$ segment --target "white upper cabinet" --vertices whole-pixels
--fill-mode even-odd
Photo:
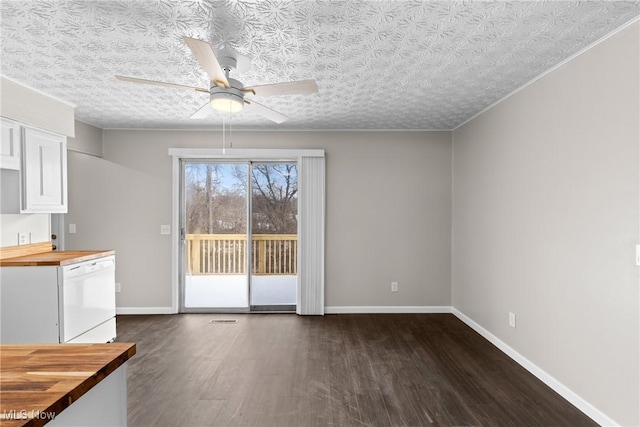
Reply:
[[[23,127],[22,144],[22,201],[21,212],[28,213],[67,213],[67,146],[66,137],[37,129],[27,127]]]
[[[14,121],[3,118],[1,118],[0,127],[1,131],[0,140],[0,169],[9,169],[20,170],[20,124]]]
[[[35,128],[1,117],[2,125],[2,150],[0,159],[2,178],[0,182],[1,188],[0,213],[67,213],[67,142],[65,136]]]

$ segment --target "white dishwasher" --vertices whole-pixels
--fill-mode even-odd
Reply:
[[[67,266],[60,268],[62,277],[58,282],[59,289],[58,293],[60,325],[60,342],[72,342],[81,343],[94,342],[94,339],[82,334],[97,335],[105,328],[107,342],[115,337],[115,324],[111,335],[109,324],[101,326],[115,318],[115,256],[110,256]],[[95,327],[100,329],[94,331]]]
[[[0,266],[0,344],[53,343],[100,343],[111,342],[116,338],[115,257],[112,251],[109,255],[92,257],[88,260],[66,262],[61,265],[13,266]]]

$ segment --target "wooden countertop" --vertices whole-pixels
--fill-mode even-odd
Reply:
[[[62,266],[115,254],[115,250],[96,250],[74,251],[50,251],[9,258],[0,259],[0,267],[11,266]]]
[[[113,343],[105,344],[0,345],[0,420],[3,427],[30,426],[41,426],[51,420],[50,414],[58,414],[65,409],[110,374],[130,359],[137,351],[134,343]],[[27,414],[37,418],[18,419]]]

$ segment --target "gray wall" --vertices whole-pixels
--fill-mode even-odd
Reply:
[[[103,153],[102,142],[102,137],[103,129],[75,120],[75,136],[67,138],[67,148],[70,150],[101,157]]]
[[[639,23],[635,23],[454,132],[453,249],[453,305],[618,423],[639,426],[639,269],[634,263],[634,247],[640,237],[639,92]],[[508,312],[517,313],[517,329],[508,327]]]
[[[324,148],[327,160],[326,279],[326,306],[451,306],[450,270],[451,202],[451,132],[233,132],[234,148]],[[123,285],[117,301],[119,307],[169,307],[171,303],[171,237],[159,235],[160,224],[171,224],[172,182],[170,147],[221,147],[221,132],[104,130],[104,158],[100,159],[78,153],[69,153],[69,212],[65,222],[77,224],[77,234],[66,236],[66,249],[88,249],[111,248],[117,250],[117,280]],[[399,293],[390,293],[390,281],[399,281]]]

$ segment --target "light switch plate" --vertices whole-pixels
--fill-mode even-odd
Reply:
[[[76,232],[76,224],[69,224],[68,229],[69,227],[69,234],[75,234]]]
[[[171,230],[170,225],[161,225],[160,228],[160,234],[163,235],[169,235],[171,234]]]
[[[636,252],[635,261],[637,266],[640,266],[640,245],[636,245]]]

